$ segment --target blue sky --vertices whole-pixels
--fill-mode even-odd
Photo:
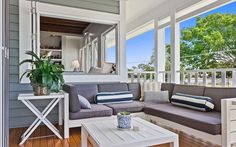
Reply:
[[[127,48],[127,67],[130,68],[133,66],[135,66],[141,63],[148,63],[150,60],[154,46],[154,31],[152,30],[149,31],[144,33],[143,34],[128,40],[127,40],[126,44]],[[204,17],[210,14],[219,13],[231,13],[236,14],[236,2],[232,2],[234,3],[229,4],[213,10],[200,15],[202,17]],[[181,30],[182,29],[190,27],[195,26],[196,22],[196,18],[192,18],[180,23]],[[167,28],[166,31],[166,43],[169,43],[170,41],[170,28]]]

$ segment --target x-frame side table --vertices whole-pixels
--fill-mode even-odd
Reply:
[[[23,103],[35,114],[37,118],[35,120],[29,127],[21,137],[21,140],[20,145],[24,144],[26,141],[30,136],[42,122],[43,123],[59,138],[62,139],[62,135],[61,137],[59,130],[47,119],[47,117],[49,114],[58,103],[59,105],[59,125],[62,125],[63,121],[63,117],[64,119],[64,138],[67,138],[69,133],[66,128],[67,128],[68,124],[68,117],[69,111],[68,113],[69,98],[68,93],[64,92],[59,92],[61,93],[53,93],[49,95],[41,96],[34,96],[34,94],[19,94],[18,99],[19,100]],[[32,100],[51,100],[49,103],[42,112],[37,109],[37,107],[30,101],[34,101]]]

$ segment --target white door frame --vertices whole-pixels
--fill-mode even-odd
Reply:
[[[0,82],[1,80],[0,85],[0,147],[3,147],[8,146],[8,133],[9,131],[8,126],[9,128],[8,119],[8,94],[8,88],[6,88],[8,84],[9,80],[8,82],[8,51],[9,51],[7,47],[8,45],[8,31],[7,31],[9,27],[7,19],[8,20],[9,18],[7,12],[9,11],[8,4],[9,4],[7,0],[1,0],[0,3]]]
[[[4,138],[3,131],[3,108],[2,110],[3,102],[3,83],[4,85],[3,78],[3,53],[4,49],[3,44],[3,1],[1,0],[0,3],[0,82],[1,80],[0,87],[0,147],[3,147],[3,142]]]

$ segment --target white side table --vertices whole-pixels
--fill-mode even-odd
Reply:
[[[64,137],[67,138],[68,136],[68,132],[66,128],[67,128],[68,124],[68,116],[69,112],[68,108],[69,102],[69,98],[68,93],[62,92],[58,93],[53,93],[49,95],[41,96],[34,96],[34,94],[19,94],[18,99],[19,100],[23,102],[37,117],[35,120],[25,132],[21,137],[21,140],[20,145],[24,144],[25,142],[39,125],[42,123],[44,123],[58,138],[62,139],[62,138],[58,129],[46,118],[56,105],[59,104],[59,125],[62,125],[63,121],[63,115],[64,117]],[[33,100],[50,100],[51,98],[51,100],[49,103],[42,112],[37,109],[31,102]],[[64,104],[64,109],[63,106],[63,102]],[[63,113],[64,111],[64,115]]]

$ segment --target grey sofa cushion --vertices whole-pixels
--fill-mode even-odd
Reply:
[[[222,88],[210,87],[206,87],[205,89],[204,96],[207,96],[212,98],[215,105],[215,110],[219,112],[221,111],[221,100],[227,98],[236,98],[236,88]]]
[[[148,91],[144,92],[144,102],[150,102],[158,104],[159,102],[159,104],[162,103],[168,103],[169,101],[169,92],[167,91]]]
[[[78,91],[78,95],[79,94],[86,98],[91,103],[95,103],[95,99],[97,92],[98,94],[98,89],[97,84],[78,84],[76,85],[75,85]]]
[[[133,94],[133,98],[136,100],[139,100],[141,97],[141,88],[140,83],[128,83],[128,90]]]
[[[113,114],[115,115],[120,112],[123,111],[127,111],[132,113],[136,112],[140,112],[143,111],[144,105],[144,103],[139,101],[132,101],[134,102],[127,103],[111,104],[107,104],[105,105],[113,109]]]
[[[67,92],[68,94],[69,92],[69,111],[72,112],[76,112],[80,111],[81,107],[78,99],[78,94],[77,87],[73,86],[75,85],[68,84],[64,84],[63,86],[63,90]]]
[[[203,86],[187,85],[180,85],[176,84],[174,87],[173,91],[173,95],[177,93],[182,93],[186,94],[193,95],[203,96],[204,94],[205,87]]]
[[[128,87],[127,83],[113,83],[109,84],[98,84],[98,91],[101,92],[115,92],[128,91]]]
[[[169,103],[167,104],[163,104],[149,105],[144,108],[144,112],[147,114],[152,115],[178,123],[189,127],[195,129],[214,135],[222,134],[221,133],[221,113],[217,112],[203,112],[190,109],[181,107],[177,107]]]
[[[112,109],[104,105],[92,104],[91,105],[91,109],[82,109],[78,112],[74,113],[70,112],[70,119],[74,120],[76,119],[91,118],[96,117],[100,117],[111,116],[112,114]]]
[[[162,83],[161,86],[161,91],[169,91],[169,101],[171,99],[173,92],[173,91],[175,84],[171,83]]]

